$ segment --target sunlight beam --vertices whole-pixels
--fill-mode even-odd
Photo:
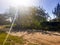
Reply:
[[[4,42],[3,40],[3,45],[5,45],[6,42],[9,36],[9,34],[10,34],[13,27],[14,23],[15,22],[18,11],[17,9],[16,12],[16,13],[14,17],[13,21],[9,30],[6,36]]]

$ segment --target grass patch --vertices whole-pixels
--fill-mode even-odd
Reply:
[[[10,34],[5,44],[6,45],[15,45],[15,43],[20,43],[18,44],[24,45],[25,41],[23,38],[23,37],[11,36]],[[5,38],[7,34],[5,32],[1,31],[0,32],[0,45],[2,45]]]

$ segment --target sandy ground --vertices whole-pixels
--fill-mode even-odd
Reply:
[[[32,32],[28,33],[27,31],[23,32],[24,31],[20,32],[11,32],[10,35],[17,36],[21,37],[19,36],[21,36],[28,41],[26,43],[25,45],[28,45],[28,42],[33,43],[35,43],[39,45],[60,45],[60,33],[54,32],[45,33],[47,32],[44,33],[40,32]]]

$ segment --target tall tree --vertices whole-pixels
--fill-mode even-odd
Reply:
[[[54,9],[53,13],[56,17],[57,18],[59,19],[60,17],[60,4],[58,3],[56,7]]]

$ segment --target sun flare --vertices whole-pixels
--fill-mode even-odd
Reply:
[[[10,0],[11,4],[14,6],[27,6],[31,5],[31,0]]]

